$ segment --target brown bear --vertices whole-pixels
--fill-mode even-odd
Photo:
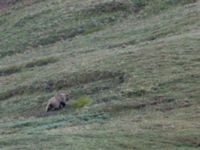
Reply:
[[[64,93],[60,93],[50,99],[48,102],[47,106],[46,107],[46,112],[51,111],[58,110],[66,106],[67,101],[69,101],[69,94]]]

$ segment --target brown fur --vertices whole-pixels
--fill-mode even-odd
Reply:
[[[47,107],[46,105],[46,110],[47,112],[50,111],[58,110],[63,108],[63,106],[64,108],[66,104],[69,99],[69,95],[64,93],[60,93],[50,99],[48,102]]]

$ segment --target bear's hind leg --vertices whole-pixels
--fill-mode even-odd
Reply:
[[[53,108],[53,107],[50,103],[50,106],[49,104],[46,110],[47,112],[52,110]]]

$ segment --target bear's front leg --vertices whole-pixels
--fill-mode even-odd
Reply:
[[[65,102],[61,101],[59,107],[60,108],[64,108],[66,106]]]

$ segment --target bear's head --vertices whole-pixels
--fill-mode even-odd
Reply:
[[[65,102],[69,101],[70,97],[71,96],[67,93],[61,92],[63,93],[58,94],[62,97],[63,101],[67,101]]]

